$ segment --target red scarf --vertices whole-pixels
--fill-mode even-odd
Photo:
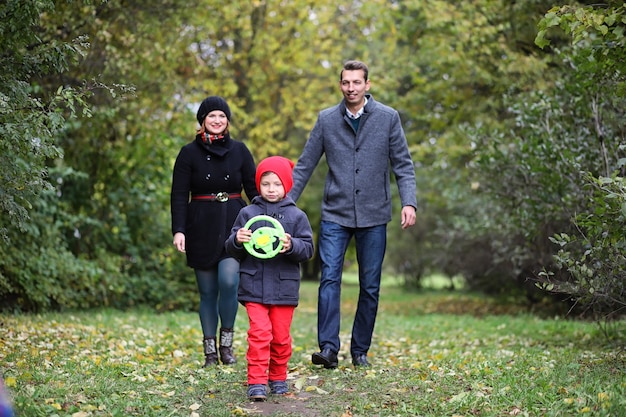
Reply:
[[[203,142],[206,143],[212,144],[214,141],[218,141],[224,139],[225,136],[222,134],[216,135],[208,134],[205,132],[203,132],[202,137]]]

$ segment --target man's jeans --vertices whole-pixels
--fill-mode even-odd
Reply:
[[[370,347],[377,313],[383,260],[386,248],[386,224],[367,228],[349,228],[327,221],[321,221],[319,240],[319,252],[322,266],[318,302],[318,340],[320,349],[328,348],[337,353],[340,348],[339,334],[341,317],[340,308],[340,301],[342,273],[345,254],[350,240],[354,236],[355,240],[359,273],[359,280],[360,290],[357,308],[353,325],[350,351],[352,356],[367,354]]]

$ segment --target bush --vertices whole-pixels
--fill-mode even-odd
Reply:
[[[556,256],[556,266],[561,270],[566,270],[569,275],[569,280],[562,280],[552,271],[546,271],[542,273],[543,280],[538,283],[539,287],[549,292],[566,294],[573,299],[584,313],[590,313],[598,319],[611,319],[621,317],[626,311],[626,237],[623,232],[626,228],[626,182],[623,177],[597,178],[587,175],[588,184],[593,190],[590,211],[576,216],[577,234],[570,235],[565,233],[556,234],[551,240],[561,247]]]
[[[56,195],[51,190],[42,193],[33,204],[30,221],[23,232],[14,227],[7,227],[10,242],[0,247],[0,303],[2,310],[19,311],[41,311],[52,309],[85,308],[109,304],[110,300],[123,293],[125,288],[116,284],[120,281],[120,259],[111,255],[103,254],[95,260],[83,259],[74,255],[69,249],[63,233],[63,221],[59,217]]]

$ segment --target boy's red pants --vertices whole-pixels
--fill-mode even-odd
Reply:
[[[245,305],[249,319],[247,362],[248,362],[248,384],[266,384],[268,379],[273,381],[286,380],[287,375],[288,363],[292,353],[292,341],[290,330],[295,306],[287,305],[269,305],[247,302]]]

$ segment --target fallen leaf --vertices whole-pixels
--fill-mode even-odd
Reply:
[[[461,401],[468,396],[468,393],[466,392],[462,392],[460,393],[455,395],[448,401],[453,402],[457,402]]]
[[[306,382],[306,377],[302,377],[300,378],[299,378],[295,381],[294,386],[297,390],[302,390],[302,388]]]

